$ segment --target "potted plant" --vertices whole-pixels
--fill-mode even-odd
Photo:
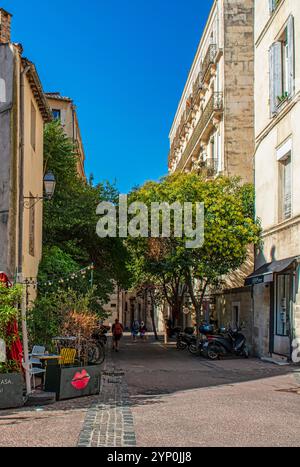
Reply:
[[[23,395],[24,381],[22,373],[21,358],[20,356],[21,348],[17,327],[17,323],[19,315],[18,304],[21,298],[22,290],[19,286],[11,287],[10,288],[0,282],[0,373],[0,409],[5,409],[19,407],[23,405]]]
[[[290,93],[286,92],[284,93],[280,96],[277,96],[278,106],[279,106],[289,98],[289,94]]]
[[[87,353],[87,348],[84,343],[89,341],[94,329],[97,327],[98,318],[94,313],[90,312],[84,300],[77,303],[77,308],[66,314],[61,330],[62,336],[76,336],[76,341],[73,343],[76,349],[77,359],[67,365],[62,364],[48,366],[46,375],[45,390],[49,392],[55,392],[57,400],[61,400],[93,395],[100,393],[101,366],[97,364],[90,365],[89,356]]]

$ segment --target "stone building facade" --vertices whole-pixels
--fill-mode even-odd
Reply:
[[[79,124],[76,108],[72,99],[68,97],[63,97],[60,93],[56,92],[57,93],[46,93],[45,95],[52,112],[53,118],[60,120],[62,126],[66,134],[73,142],[77,156],[77,172],[80,177],[85,178],[85,168],[84,170],[85,154],[81,134]]]
[[[253,288],[255,322],[254,327],[255,346],[259,355],[280,355],[284,358],[290,358],[296,338],[300,338],[300,291],[299,287],[300,271],[300,186],[299,182],[300,170],[300,136],[299,132],[300,110],[300,61],[295,58],[299,57],[300,37],[300,2],[296,0],[255,0],[255,168],[256,212],[262,223],[263,233],[263,247],[256,259],[256,270],[246,282]]]
[[[193,171],[206,173],[210,179],[219,175],[232,176],[239,176],[243,182],[253,182],[254,124],[254,0],[215,0],[206,25],[181,98],[170,133],[169,172],[173,173],[178,171],[187,172]],[[206,297],[203,314],[207,320],[212,314],[220,325],[232,324],[234,326],[245,318],[246,332],[250,338],[252,329],[250,304],[251,302],[251,291],[250,287],[243,288],[245,279],[253,270],[254,258],[253,251],[250,247],[248,260],[238,272],[224,279],[226,284],[223,289]]]
[[[170,140],[169,167],[170,172],[198,170],[206,167],[212,175],[223,174],[230,176],[238,175],[246,182],[253,181],[253,168],[254,136],[253,132],[254,120],[254,47],[253,38],[254,0],[215,0],[184,89],[169,136]]]
[[[11,15],[4,10],[0,8],[0,269],[8,274],[11,280],[15,279],[17,273],[21,273],[26,277],[36,277],[42,252],[42,224],[43,202],[36,202],[32,198],[43,196],[43,180],[44,176],[43,157],[43,140],[44,124],[52,119],[51,113],[43,92],[41,84],[34,64],[22,56],[22,45],[10,43],[10,31]]]

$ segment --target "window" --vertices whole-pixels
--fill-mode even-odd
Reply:
[[[34,105],[32,101],[31,104],[31,145],[35,152],[36,148],[36,110]]]
[[[52,111],[52,115],[54,120],[61,120],[61,111],[58,109],[53,109]]]
[[[276,286],[276,304],[275,325],[276,335],[281,336],[288,336],[290,331],[289,326],[289,321],[291,302],[291,283],[292,283],[290,274],[277,275]]]
[[[31,256],[35,256],[35,207],[34,200],[33,200],[29,210],[29,253]],[[33,198],[33,196],[31,192],[29,197]]]
[[[269,6],[271,15],[274,12],[281,1],[282,0],[269,0]]]
[[[233,303],[232,304],[232,327],[235,328],[239,328],[240,324],[240,302],[235,302]]]
[[[271,46],[269,54],[270,54],[270,99],[271,115],[276,114],[281,104],[294,94],[294,83],[295,79],[294,66],[294,19],[291,15],[283,32],[276,42]]]
[[[279,161],[279,214],[279,221],[283,221],[291,218],[292,214],[292,172],[291,153],[289,153]]]
[[[6,97],[6,84],[4,79],[0,78],[0,103],[5,103],[7,102]]]

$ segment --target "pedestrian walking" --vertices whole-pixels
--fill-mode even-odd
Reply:
[[[146,334],[147,330],[144,322],[142,320],[139,331],[140,333],[140,337],[142,340],[146,340],[147,339]]]
[[[133,322],[131,328],[131,333],[133,342],[135,342],[139,332],[140,326],[139,322],[136,320],[134,321]]]
[[[118,321],[120,320],[116,319],[115,322],[112,327],[113,341],[113,351],[114,349],[117,353],[119,351],[120,341],[123,335],[124,330],[123,325]]]

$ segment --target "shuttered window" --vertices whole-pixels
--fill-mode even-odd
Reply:
[[[279,0],[269,0],[269,4],[270,14],[272,14],[275,10],[277,6],[277,5],[279,2]]]
[[[283,186],[283,215],[284,219],[288,219],[291,217],[292,211],[292,171],[291,156],[289,155],[287,159],[286,159],[284,163]]]
[[[34,105],[32,101],[31,104],[31,145],[34,150],[36,150],[36,110]]]
[[[287,25],[282,35],[277,42],[273,43],[269,51],[270,73],[270,106],[271,116],[277,113],[280,106],[290,97],[294,94],[295,69],[294,50],[294,19],[291,15],[288,20]]]
[[[289,153],[279,161],[279,223],[292,217],[292,166],[291,153]]]

